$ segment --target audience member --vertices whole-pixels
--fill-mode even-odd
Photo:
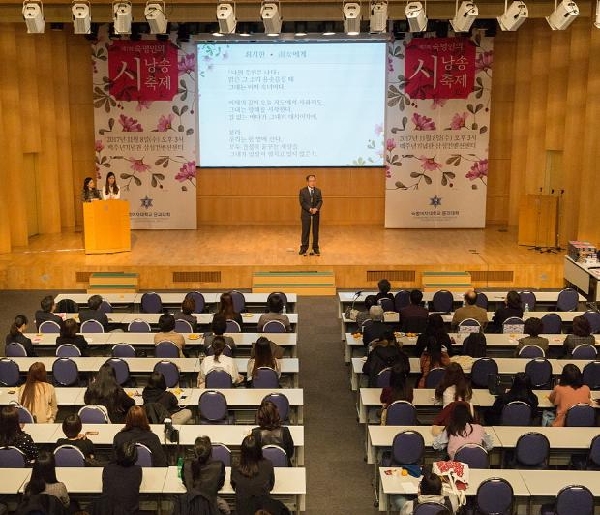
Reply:
[[[195,439],[194,450],[195,458],[185,460],[183,465],[181,478],[183,483],[187,490],[188,494],[199,495],[207,499],[210,506],[210,511],[206,513],[215,513],[220,512],[228,515],[230,511],[226,501],[218,496],[218,492],[223,488],[225,481],[225,465],[220,461],[212,460],[212,445],[209,436],[200,436]]]
[[[164,314],[159,317],[159,332],[154,335],[154,344],[157,345],[161,342],[165,341],[169,341],[175,344],[179,350],[179,357],[184,357],[185,338],[182,334],[175,332],[175,316],[168,314]]]
[[[25,457],[28,462],[34,461],[38,455],[38,449],[31,436],[23,431],[19,422],[18,410],[16,405],[5,405],[0,410],[0,447],[14,446],[24,453]]]
[[[287,426],[282,425],[278,408],[273,402],[267,400],[263,400],[257,411],[257,415],[256,419],[259,427],[253,429],[251,434],[256,439],[257,443],[261,448],[267,445],[276,445],[282,448],[286,453],[288,461],[288,465],[291,465],[291,459],[294,453],[294,442]]]
[[[380,396],[380,400],[383,408],[386,408],[395,401],[402,400],[412,403],[413,399],[413,389],[408,383],[408,374],[404,364],[396,363],[391,369],[389,385],[383,388]]]
[[[356,313],[355,320],[358,326],[362,327],[366,321],[371,321],[370,314],[370,308],[376,304],[375,297],[374,295],[368,295],[365,299],[364,303],[365,311],[359,311]]]
[[[26,497],[32,494],[39,493],[56,497],[62,504],[65,508],[69,507],[71,502],[65,484],[57,480],[56,474],[55,461],[53,453],[46,451],[40,451],[38,456],[33,465],[30,481],[25,484],[24,492]],[[43,484],[41,492],[39,491]]]
[[[271,352],[274,358],[278,360],[282,359],[284,355],[284,348],[270,340],[265,336],[259,336],[252,346],[250,358],[255,358],[255,350],[257,345],[264,341],[268,341],[271,348]]]
[[[456,329],[460,323],[467,318],[476,319],[484,330],[487,325],[488,319],[487,311],[483,308],[476,305],[477,297],[477,293],[473,290],[468,290],[464,295],[465,305],[455,311],[452,319],[451,326]]]
[[[423,332],[427,325],[429,314],[428,310],[421,305],[423,297],[423,293],[417,289],[412,289],[409,295],[410,304],[401,310],[399,316],[401,330],[405,332],[415,332],[419,333]]]
[[[436,401],[442,402],[443,408],[452,402],[459,401],[470,402],[472,395],[472,391],[470,382],[465,375],[461,365],[453,362],[446,367],[445,373],[440,382],[435,389],[435,395]]]
[[[493,406],[485,413],[485,420],[488,425],[497,425],[501,423],[502,417],[502,412],[505,406],[512,402],[519,401],[526,403],[531,407],[532,418],[535,416],[538,405],[538,399],[532,388],[530,377],[525,372],[520,372],[515,375],[512,386],[508,391],[497,396]],[[523,421],[522,425],[525,426],[529,425],[531,421]]]
[[[190,323],[192,328],[192,332],[196,332],[197,328],[197,318],[194,314],[196,306],[195,305],[195,299],[191,296],[187,296],[183,301],[181,306],[181,310],[175,313],[174,316],[175,320],[184,320]]]
[[[152,465],[155,467],[165,467],[168,465],[165,453],[158,436],[152,432],[143,406],[132,406],[128,412],[125,421],[125,427],[113,437],[113,460],[116,456],[117,450],[122,447],[125,442],[132,442],[142,444],[148,448],[152,454]]]
[[[213,340],[216,336],[220,336],[224,338],[225,344],[233,351],[237,348],[233,338],[224,334],[227,328],[226,319],[224,315],[220,314],[214,314],[211,326],[212,333],[208,333],[204,335],[204,349],[206,354],[211,354],[211,348]]]
[[[233,320],[237,322],[242,329],[243,325],[243,320],[241,314],[234,311],[233,298],[231,292],[225,292],[221,294],[220,299],[219,311],[214,315],[219,314],[224,316],[226,320]]]
[[[398,344],[393,332],[388,329],[381,337],[373,342],[372,350],[370,351],[364,364],[362,372],[367,375],[369,379],[368,383],[369,387],[375,387],[377,383],[377,378],[380,372],[397,364],[403,366],[407,375],[410,371],[409,359]]]
[[[577,404],[587,404],[594,405],[589,387],[583,383],[583,376],[580,370],[576,365],[569,363],[564,366],[560,377],[559,384],[555,386],[549,397],[550,402],[556,406],[556,417],[552,425],[555,427],[560,427],[564,426],[567,412],[569,408]]]
[[[112,423],[123,423],[129,408],[135,404],[134,399],[128,396],[122,387],[117,383],[115,371],[110,364],[106,363],[101,366],[95,379],[88,387],[85,393],[84,400],[85,404],[102,405],[106,407],[109,418]]]
[[[519,356],[522,348],[528,345],[535,345],[539,347],[544,351],[544,355],[548,354],[549,344],[549,339],[539,336],[543,329],[543,325],[541,319],[536,317],[531,317],[524,321],[524,331],[528,336],[520,339],[514,353],[515,357]]]
[[[58,410],[56,396],[54,387],[47,382],[47,376],[44,363],[40,362],[35,362],[30,366],[26,381],[18,390],[18,397],[19,403],[30,411],[37,423],[54,423]]]
[[[63,323],[61,327],[60,334],[56,339],[56,346],[65,345],[69,344],[76,346],[79,350],[82,356],[88,356],[88,343],[82,334],[78,334],[78,325],[74,318],[68,318]]]
[[[516,317],[523,318],[523,310],[521,302],[521,298],[518,292],[512,290],[507,293],[505,301],[505,306],[497,309],[493,317],[493,328],[495,332],[502,333],[502,326],[505,320],[511,317]]]
[[[485,334],[481,332],[477,332],[475,333],[469,333],[466,337],[463,344],[463,355],[468,356],[474,358],[487,357],[487,340]]]
[[[437,313],[432,313],[428,317],[424,332],[419,335],[415,347],[415,356],[420,357],[427,346],[427,343],[431,337],[437,340],[449,356],[453,355],[452,341],[445,327],[444,321],[441,315]]]
[[[257,325],[258,332],[262,332],[265,324],[273,319],[283,323],[287,332],[291,332],[291,326],[288,318],[286,314],[283,314],[284,302],[280,294],[272,294],[268,301],[268,313],[262,314],[259,318]]]
[[[255,351],[254,356],[248,360],[247,367],[247,381],[251,381],[256,377],[258,368],[267,367],[276,371],[278,377],[281,377],[281,366],[279,361],[273,355],[270,343],[265,337],[256,342],[254,346]]]
[[[90,320],[95,320],[99,322],[103,327],[105,332],[107,332],[112,328],[110,328],[107,315],[101,310],[100,310],[103,300],[102,296],[96,294],[89,297],[88,302],[88,309],[79,311],[79,317],[80,323]]]
[[[214,350],[214,354],[206,357],[201,361],[197,381],[198,388],[204,388],[205,386],[206,377],[211,371],[221,370],[227,372],[231,377],[234,384],[242,383],[243,377],[239,375],[237,365],[233,358],[224,355],[223,351],[225,347],[225,343],[223,337],[216,336],[213,340],[212,346]]]
[[[155,403],[162,405],[168,412],[173,424],[187,424],[192,417],[192,413],[190,409],[180,407],[177,398],[173,393],[166,390],[166,384],[164,375],[158,371],[154,371],[150,377],[147,384],[142,391],[142,396],[144,405]]]
[[[380,339],[390,328],[384,321],[384,313],[381,306],[375,305],[370,308],[370,317],[372,321],[371,323],[367,323],[364,327],[363,334],[363,344],[366,346],[370,345],[376,340]]]
[[[422,478],[419,483],[417,496],[416,500],[405,502],[400,511],[400,515],[412,515],[420,503],[435,502],[445,506],[448,514],[453,514],[457,513],[460,507],[457,495],[451,492],[444,492],[441,478],[433,472],[430,466],[425,466],[422,471]]]
[[[8,334],[5,339],[5,344],[16,343],[22,345],[25,350],[28,357],[37,357],[37,354],[34,349],[31,339],[27,338],[23,333],[27,330],[28,320],[25,315],[17,315],[14,320],[11,326]]]
[[[63,445],[72,445],[78,448],[83,454],[86,460],[93,460],[95,456],[95,450],[93,442],[87,438],[87,435],[81,433],[82,429],[82,423],[78,414],[68,414],[62,424],[62,430],[65,436],[58,439],[57,442],[57,447]]]
[[[420,358],[421,377],[418,383],[418,388],[424,388],[425,386],[426,379],[431,370],[435,368],[442,368],[448,366],[451,362],[447,352],[442,350],[442,347],[439,341],[435,337],[430,336],[428,341],[426,350],[422,354]]]
[[[573,319],[573,330],[572,334],[568,334],[563,343],[563,351],[564,357],[570,358],[575,347],[582,345],[595,345],[595,338],[591,333],[591,327],[589,321],[583,316],[575,316]]]
[[[386,279],[381,279],[378,283],[378,292],[375,297],[376,302],[383,298],[387,298],[394,301],[394,297],[391,292],[391,286],[390,282]]]
[[[45,321],[51,321],[55,322],[60,325],[62,325],[63,319],[58,315],[54,313],[56,307],[53,296],[47,294],[41,301],[41,310],[36,311],[35,315],[35,319],[36,327],[39,331],[39,326]]]
[[[436,450],[446,450],[450,460],[454,460],[454,456],[457,450],[463,445],[469,443],[473,443],[481,445],[488,451],[493,448],[493,442],[492,438],[484,429],[481,425],[474,422],[468,404],[458,402],[454,407],[451,413],[449,422],[443,431],[434,438],[432,447]]]

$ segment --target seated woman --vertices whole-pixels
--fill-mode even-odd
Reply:
[[[447,352],[449,356],[453,356],[452,342],[445,327],[444,321],[441,315],[436,313],[434,313],[428,316],[425,332],[421,333],[417,339],[415,350],[415,356],[420,357],[427,347],[427,343],[431,337],[435,338],[441,345],[443,350]]]
[[[150,377],[146,386],[142,392],[142,398],[145,405],[153,403],[161,404],[168,412],[173,423],[177,425],[183,424],[187,424],[192,417],[192,413],[190,409],[186,408],[181,408],[178,403],[177,397],[172,393],[166,390],[166,384],[164,374],[154,371]]]
[[[413,389],[407,382],[408,375],[404,365],[398,363],[393,366],[391,370],[389,386],[383,388],[380,397],[380,401],[382,404],[382,408],[386,408],[395,401],[403,400],[412,403],[413,397]]]
[[[30,366],[27,378],[26,383],[18,388],[18,397],[19,403],[30,411],[37,423],[54,423],[58,410],[56,396],[54,387],[47,382],[47,378],[45,366],[42,362],[35,362]]]
[[[28,320],[25,315],[17,315],[14,320],[11,326],[8,334],[5,339],[5,344],[7,345],[11,343],[17,343],[23,346],[26,352],[28,357],[37,357],[37,354],[34,349],[31,339],[27,338],[23,333],[27,332]]]
[[[106,363],[101,366],[94,381],[88,387],[84,395],[84,401],[86,405],[102,405],[106,407],[110,421],[113,423],[123,423],[126,415],[130,407],[136,404],[134,399],[128,396],[122,387],[117,383],[115,371],[110,364]]]
[[[568,335],[563,342],[563,354],[565,358],[570,358],[575,347],[582,345],[595,345],[595,338],[591,333],[591,327],[588,320],[583,316],[575,316],[573,319],[573,333]]]
[[[549,340],[539,336],[543,329],[543,325],[541,319],[536,317],[531,317],[524,321],[524,331],[528,336],[520,339],[513,356],[518,357],[523,347],[529,345],[535,345],[540,347],[544,351],[544,355],[548,354],[549,344]]]
[[[182,303],[181,310],[173,315],[176,321],[180,319],[188,321],[192,328],[192,332],[196,332],[197,328],[197,318],[193,314],[195,310],[195,302],[194,298],[190,296],[185,298]]]
[[[502,327],[505,320],[511,317],[516,317],[523,318],[523,309],[521,303],[521,297],[517,291],[512,290],[507,292],[507,295],[505,299],[505,306],[497,309],[493,317],[493,331],[495,332],[502,333]]]
[[[155,467],[165,467],[168,465],[165,453],[158,436],[152,432],[143,406],[132,406],[128,412],[125,421],[125,427],[113,437],[113,457],[115,457],[117,450],[126,442],[131,442],[143,444],[152,452],[152,465]]]
[[[407,376],[410,372],[410,366],[408,357],[397,343],[394,333],[390,330],[386,330],[381,337],[373,342],[373,347],[364,364],[362,372],[369,377],[368,385],[372,388],[376,386],[378,374],[385,369],[393,366],[399,364],[405,368]]]
[[[91,177],[85,177],[81,194],[81,200],[84,202],[90,202],[94,200],[100,200],[101,196],[100,191],[96,189],[94,179]]]
[[[95,451],[94,444],[87,438],[86,434],[82,434],[82,423],[78,414],[69,414],[64,420],[62,424],[62,430],[66,438],[59,438],[57,441],[57,447],[63,445],[72,445],[78,448],[84,455],[86,459],[94,459]]]
[[[472,391],[470,382],[465,375],[461,365],[453,362],[446,367],[446,371],[439,384],[435,389],[435,397],[436,401],[441,402],[444,408],[451,403],[457,401],[461,401],[470,402],[472,395]]]
[[[18,408],[14,405],[7,405],[0,408],[0,447],[14,446],[23,452],[27,461],[31,462],[38,457],[38,449],[31,436],[23,431],[19,422]]]
[[[282,322],[285,326],[286,332],[291,332],[291,326],[288,318],[286,314],[283,314],[284,302],[282,298],[279,294],[273,294],[268,301],[268,313],[262,314],[259,318],[257,326],[258,332],[262,332],[264,326],[268,321],[275,320]]]
[[[223,337],[216,336],[213,341],[212,346],[214,350],[214,354],[206,357],[200,362],[200,368],[197,379],[197,388],[204,388],[207,375],[214,370],[222,370],[228,373],[232,379],[232,383],[237,384],[243,382],[243,378],[239,373],[236,363],[233,358],[224,355],[223,351],[225,347],[225,343]]]
[[[504,407],[511,402],[518,401],[524,402],[531,407],[532,418],[535,414],[538,406],[538,398],[532,390],[531,379],[525,372],[520,372],[515,375],[511,388],[506,392],[497,396],[493,406],[485,413],[485,420],[488,425],[496,425],[501,423],[502,413]],[[523,421],[523,425],[529,425],[530,421]]]
[[[225,465],[220,461],[214,461],[211,459],[212,453],[212,445],[209,436],[200,436],[195,439],[194,450],[195,458],[185,460],[183,465],[181,479],[188,493],[199,494],[206,498],[210,504],[212,509],[211,513],[219,511],[226,514],[231,513],[226,501],[218,497],[218,492],[223,488],[225,481]]]
[[[457,401],[449,417],[449,421],[444,430],[434,438],[433,447],[436,451],[446,449],[450,460],[454,460],[455,452],[463,445],[469,443],[473,443],[481,445],[488,451],[493,448],[493,441],[491,436],[487,433],[481,425],[475,423],[471,414],[469,404]]]
[[[242,440],[240,461],[238,466],[231,467],[231,485],[235,493],[236,515],[255,515],[256,507],[255,503],[259,503],[263,499],[268,498],[275,482],[274,468],[271,461],[264,459],[261,446],[254,436],[248,435]]]
[[[451,363],[450,358],[447,352],[442,350],[442,346],[438,339],[432,336],[429,336],[426,349],[421,356],[420,359],[421,377],[418,383],[418,388],[424,388],[425,386],[426,379],[430,371],[435,368],[442,368],[447,366]]]
[[[226,292],[220,295],[220,303],[218,312],[214,315],[219,314],[224,316],[226,320],[234,320],[239,324],[241,329],[243,326],[243,321],[242,317],[240,313],[235,312],[233,302],[233,298],[230,292]]]
[[[448,514],[455,514],[459,508],[459,501],[457,496],[451,492],[444,492],[441,478],[434,473],[429,465],[422,469],[422,478],[418,487],[418,495],[416,500],[405,502],[400,512],[400,515],[412,515],[419,504],[430,502],[436,502],[447,507]]]
[[[278,378],[281,376],[281,366],[279,361],[273,355],[269,340],[268,342],[267,338],[258,340],[254,347],[255,351],[254,356],[248,360],[247,369],[247,382],[252,381],[257,374],[257,370],[261,367],[267,367],[276,371]]]
[[[78,325],[74,318],[67,318],[61,326],[60,334],[56,339],[56,345],[57,347],[61,345],[68,344],[76,346],[79,350],[82,356],[88,356],[88,344],[83,335],[77,334],[78,330]]]
[[[34,492],[54,496],[60,501],[65,508],[69,507],[71,502],[65,484],[57,480],[56,473],[54,454],[47,451],[41,451],[33,465],[30,481],[25,486],[25,496],[29,496]],[[39,490],[41,485],[44,485],[40,493]]]
[[[257,422],[259,427],[253,429],[251,434],[256,440],[261,448],[267,445],[277,445],[285,450],[288,460],[288,465],[291,465],[291,459],[294,453],[294,443],[292,437],[288,428],[282,424],[277,406],[269,400],[262,402],[257,411]]]
[[[169,341],[175,344],[179,349],[179,357],[185,357],[184,353],[185,339],[182,334],[175,332],[175,316],[168,314],[164,314],[159,317],[159,332],[154,335],[154,344],[156,345],[164,341]]]
[[[234,339],[230,336],[225,336],[226,328],[226,320],[224,315],[215,314],[213,318],[211,326],[212,334],[208,333],[204,335],[204,350],[206,354],[212,354],[212,343],[215,337],[219,336],[223,338],[226,346],[229,346],[232,352],[237,348]]]
[[[591,398],[591,393],[589,387],[583,383],[583,376],[580,370],[576,365],[569,363],[564,366],[559,380],[559,384],[555,386],[549,397],[550,402],[556,406],[556,417],[553,423],[553,427],[561,427],[565,425],[566,414],[569,408],[577,404],[589,404],[593,406],[594,402]]]

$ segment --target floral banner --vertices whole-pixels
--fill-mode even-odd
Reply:
[[[392,228],[464,228],[485,226],[490,110],[492,80],[493,40],[476,34],[473,38],[440,38],[394,41],[390,43],[388,57],[387,96],[385,138],[386,202],[385,226]]]
[[[150,39],[138,41],[123,40],[109,41],[106,29],[102,30],[92,49],[94,70],[93,79],[95,116],[97,188],[103,190],[107,173],[114,172],[122,197],[130,202],[131,228],[136,229],[196,229],[196,184],[195,47],[194,43],[179,47],[170,41]]]

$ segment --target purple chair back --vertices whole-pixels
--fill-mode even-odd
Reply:
[[[20,343],[13,342],[6,345],[5,350],[7,357],[26,357],[27,355],[25,348]]]
[[[390,299],[386,297],[381,297],[378,302],[384,312],[390,312],[395,311],[395,302]]]
[[[81,353],[78,347],[72,344],[61,344],[56,350],[56,357],[80,357]]]
[[[439,290],[434,293],[432,303],[432,307],[431,311],[446,313],[452,312],[453,308],[453,295],[450,291],[446,290]]]
[[[136,356],[135,349],[132,345],[123,343],[113,345],[112,350],[112,356],[121,358],[134,357]]]
[[[286,453],[284,449],[277,445],[270,444],[262,447],[263,457],[268,460],[271,461],[274,467],[287,467],[289,463]]]
[[[60,325],[57,323],[51,320],[47,320],[43,322],[39,326],[38,330],[40,333],[51,334],[59,334],[60,332]]]
[[[383,369],[378,373],[376,378],[375,387],[380,388],[388,387],[390,384],[391,370],[391,366]]]
[[[69,358],[65,357],[61,357],[54,361],[52,367],[52,374],[54,382],[61,386],[65,386],[66,387],[78,384],[79,380],[79,374],[76,362]]]
[[[232,388],[232,377],[228,373],[223,370],[213,370],[207,374],[205,380],[205,384],[206,388]]]
[[[256,375],[252,379],[252,388],[263,388],[276,389],[280,387],[279,383],[279,379],[275,370],[271,368],[267,367],[259,367],[256,371]]]
[[[437,515],[440,513],[447,513],[447,507],[443,504],[433,501],[427,501],[416,505],[413,511],[413,515]]]
[[[515,455],[516,461],[519,466],[534,468],[546,468],[549,456],[550,448],[550,444],[548,438],[542,434],[534,432],[530,432],[520,436],[517,442],[515,450]]]
[[[435,388],[441,380],[445,373],[445,368],[438,367],[440,368],[434,368],[430,370],[426,377],[425,382],[425,388]]]
[[[90,319],[83,322],[80,327],[80,331],[83,333],[104,333],[104,328],[102,324],[98,321],[94,319]]]
[[[131,333],[150,333],[151,329],[150,325],[145,321],[140,319],[135,319],[130,322],[128,326],[127,331]]]
[[[226,322],[226,332],[229,333],[239,333],[241,332],[241,328],[238,322],[234,320],[228,319]]]
[[[285,333],[286,329],[285,324],[278,320],[270,320],[264,324],[262,331],[264,333]]]
[[[105,424],[110,422],[108,416],[107,412],[105,407],[100,405],[87,405],[80,408],[78,414],[83,424]]]
[[[395,311],[399,311],[406,307],[410,304],[410,292],[406,290],[401,290],[396,293],[394,297],[394,301]]]
[[[205,299],[203,295],[203,294],[198,291],[191,291],[186,294],[186,298],[190,297],[194,299],[195,305],[194,313],[203,313],[205,308]]]
[[[531,311],[535,311],[536,297],[534,293],[528,290],[519,292],[521,299],[521,305],[524,311],[526,304],[530,312]]]
[[[541,317],[543,332],[545,334],[560,334],[562,330],[562,319],[558,314],[554,313],[548,313]]]
[[[155,372],[159,372],[163,374],[167,388],[172,388],[178,385],[180,377],[179,370],[176,364],[167,360],[163,360],[156,363],[153,370]]]
[[[193,333],[193,329],[192,326],[189,321],[188,321],[184,319],[177,319],[175,322],[175,331],[178,333]]]
[[[105,314],[112,313],[113,311],[112,305],[107,301],[103,300],[98,309],[99,312]]]
[[[57,467],[81,467],[85,466],[85,456],[78,448],[73,445],[64,444],[56,448],[54,452],[55,462]]]
[[[509,317],[503,322],[502,327],[502,333],[506,334],[509,333],[524,333],[524,320],[520,317]]]
[[[524,345],[519,352],[519,357],[522,358],[530,358],[530,359],[542,357],[543,359],[545,356],[545,352],[540,346],[536,345]]]
[[[487,388],[489,384],[489,379],[490,375],[498,375],[498,366],[494,359],[486,357],[482,357],[473,362],[471,370],[471,380],[473,388]]]
[[[555,511],[556,515],[571,515],[575,514],[582,515],[591,515],[594,511],[594,498],[589,489],[581,485],[572,485],[564,488],[558,493],[556,500]]]
[[[591,333],[600,333],[600,313],[593,311],[586,311],[583,316],[587,319],[590,324],[591,329]]]
[[[201,423],[208,424],[228,424],[227,418],[228,412],[227,403],[224,394],[220,392],[211,390],[204,391],[199,399],[199,411],[201,419]]]
[[[160,314],[163,312],[163,306],[161,296],[154,292],[147,292],[142,295],[141,302],[141,313]]]
[[[394,402],[387,407],[386,424],[384,425],[393,426],[407,426],[416,425],[417,421],[417,414],[415,406],[406,401],[400,400]]]
[[[289,421],[289,401],[286,396],[282,393],[271,393],[262,398],[262,402],[266,401],[270,401],[277,406],[281,420],[285,422]]]
[[[487,311],[489,303],[489,302],[488,298],[486,294],[482,292],[478,292],[477,295],[475,305],[484,309]]]
[[[231,466],[231,450],[225,445],[221,443],[216,443],[212,442],[212,460],[217,461],[221,461],[226,467]]]
[[[155,348],[155,356],[162,358],[179,358],[179,349],[176,344],[171,341],[165,340],[158,343]]]
[[[242,293],[237,290],[231,290],[230,293],[232,297],[233,308],[236,313],[241,313],[245,311],[245,297]]]
[[[31,424],[36,422],[32,414],[28,409],[21,405],[18,404],[16,405],[18,413],[19,421],[20,424]]]
[[[550,389],[552,378],[552,364],[545,358],[535,358],[528,362],[525,367],[525,373],[530,377],[533,389]]]
[[[7,358],[2,358],[0,361],[0,385],[8,387],[16,385],[19,381],[19,368],[17,364],[12,360]]]
[[[485,469],[489,468],[489,456],[486,450],[481,445],[469,443],[460,447],[455,453],[454,460],[468,464],[470,468],[481,468]]]
[[[112,366],[115,371],[116,377],[116,381],[121,385],[127,382],[130,378],[130,372],[128,363],[124,359],[118,358],[110,358],[105,361]]]
[[[393,440],[392,451],[393,464],[398,465],[421,464],[424,456],[425,446],[423,437],[419,432],[407,430],[396,434]]]
[[[152,451],[146,446],[140,443],[136,443],[137,459],[135,464],[142,467],[152,467]]]
[[[509,482],[501,478],[489,478],[481,483],[477,489],[476,500],[476,504],[480,512],[486,515],[502,515],[512,513],[513,495],[513,489]]]
[[[597,351],[595,346],[590,344],[582,344],[584,345],[579,345],[574,348],[572,354],[572,358],[576,359],[595,360],[597,356]]]
[[[579,300],[579,295],[575,289],[569,288],[565,288],[559,292],[557,299],[556,307],[556,311],[561,311],[565,312],[570,311],[575,311],[577,308]]]
[[[5,448],[0,448],[0,467],[5,468],[24,468],[26,464],[26,458],[23,452],[21,452],[17,447],[9,446]]]
[[[578,404],[570,407],[567,411],[565,421],[565,427],[595,427],[595,409],[591,406],[587,404]]]
[[[585,384],[592,390],[600,390],[600,361],[595,360],[585,365],[583,372],[583,379]]]
[[[501,425],[508,426],[529,426],[531,423],[531,408],[527,403],[520,401],[513,401],[504,406],[501,415]]]

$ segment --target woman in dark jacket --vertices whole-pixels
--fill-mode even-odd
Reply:
[[[538,405],[538,398],[532,390],[531,380],[525,372],[520,372],[515,375],[511,388],[506,392],[497,396],[494,405],[485,413],[485,420],[487,425],[496,425],[501,423],[502,413],[504,407],[511,402],[518,401],[526,402],[531,408],[532,416],[535,416]],[[529,421],[524,421],[523,425],[529,425]]]
[[[425,332],[421,333],[418,338],[415,347],[415,356],[420,357],[425,350],[430,337],[434,337],[440,344],[446,351],[449,356],[453,356],[452,341],[445,327],[444,320],[440,314],[435,313],[428,316]]]
[[[158,436],[151,431],[149,423],[143,407],[139,406],[133,406],[128,411],[125,422],[125,427],[113,437],[113,456],[116,456],[117,449],[126,442],[140,443],[147,447],[152,453],[152,465],[155,467],[165,467],[168,465],[165,453]]]
[[[11,343],[17,343],[23,346],[26,352],[28,357],[37,357],[37,354],[34,349],[31,339],[27,338],[23,333],[27,330],[28,318],[24,315],[17,315],[12,324],[8,335],[6,336],[5,343],[7,345]]]
[[[117,383],[115,371],[110,364],[106,363],[101,366],[94,382],[89,385],[84,396],[84,401],[86,405],[102,405],[106,407],[110,421],[113,423],[123,423],[126,415],[130,407],[136,404],[134,399],[128,396],[122,387]]]
[[[368,355],[367,359],[363,366],[363,373],[369,376],[368,387],[375,387],[378,375],[382,370],[392,367],[397,364],[402,365],[406,371],[407,376],[410,371],[410,366],[408,357],[397,343],[393,332],[389,330],[384,333],[382,338],[374,342],[373,349]]]
[[[186,408],[180,408],[177,398],[174,394],[166,390],[166,384],[164,376],[162,373],[155,371],[149,379],[147,386],[143,388],[142,395],[144,405],[155,403],[161,404],[168,411],[174,425],[185,424],[192,418],[192,411]]]
[[[496,310],[493,319],[494,330],[499,333],[502,333],[502,326],[505,320],[511,317],[516,317],[523,318],[523,309],[521,303],[521,298],[518,292],[512,290],[507,293],[504,306]]]
[[[60,334],[56,339],[56,345],[57,347],[61,345],[70,344],[76,346],[80,351],[82,356],[88,356],[88,344],[83,335],[77,334],[78,328],[77,322],[73,318],[68,318],[61,324]]]
[[[256,439],[261,448],[267,445],[277,445],[285,450],[288,460],[288,464],[291,465],[291,459],[294,453],[294,443],[288,427],[282,426],[278,408],[273,402],[267,400],[262,402],[257,411],[257,420],[259,427],[253,429],[252,434]]]

